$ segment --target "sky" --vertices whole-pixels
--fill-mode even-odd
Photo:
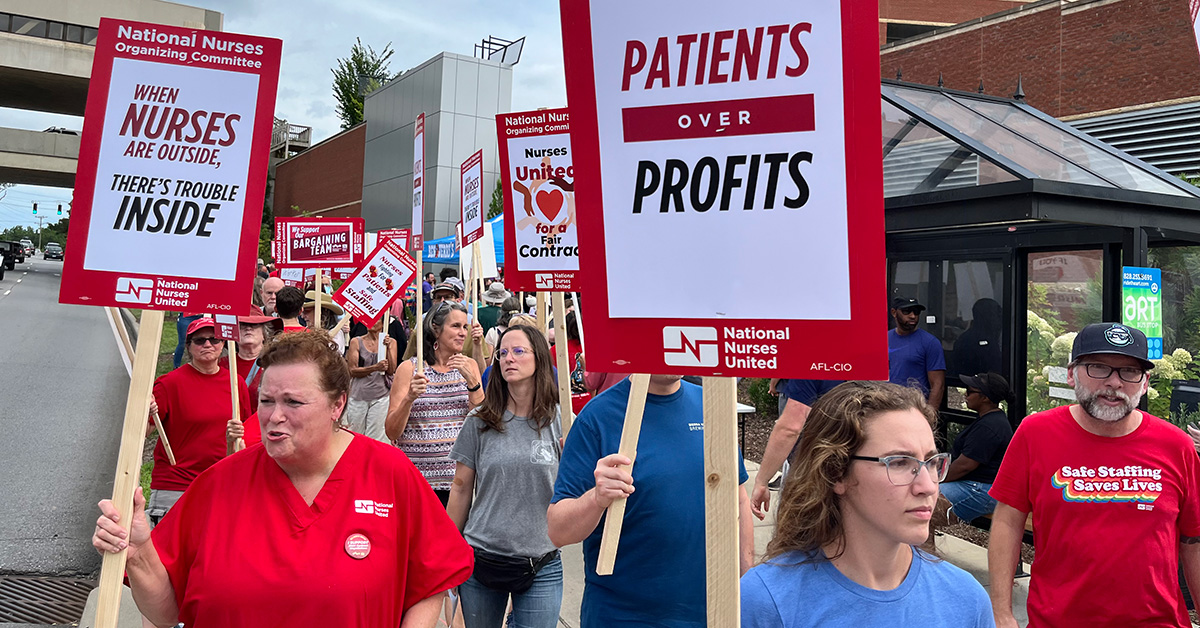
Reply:
[[[332,91],[332,69],[339,57],[347,57],[356,37],[379,52],[389,43],[395,51],[389,64],[392,75],[411,68],[444,51],[472,56],[474,45],[489,35],[510,40],[526,37],[522,58],[513,71],[513,111],[566,106],[558,2],[554,0],[426,0],[419,2],[409,0],[199,0],[183,2],[224,13],[224,31],[279,38],[284,41],[282,64],[275,116],[313,129],[314,143],[340,132]],[[39,214],[44,213],[43,204],[52,208],[71,199],[70,189],[19,186],[0,192],[0,230],[19,224],[37,226],[30,205],[39,201]],[[51,126],[82,129],[82,118],[0,108],[0,127],[41,130]]]

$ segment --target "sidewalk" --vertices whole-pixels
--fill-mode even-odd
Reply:
[[[564,576],[564,591],[559,625],[566,628],[576,628],[580,627],[579,616],[584,580],[584,571],[581,544],[576,544],[562,549]],[[987,549],[949,535],[939,535],[936,541],[937,548],[946,560],[971,574],[986,590],[990,585],[987,567]],[[756,555],[762,555],[774,531],[774,515],[778,498],[778,492],[772,492],[772,505],[763,521],[755,520],[755,539]],[[1025,606],[1028,594],[1028,578],[1016,579],[1013,596],[1014,600],[1014,613],[1020,625],[1025,626],[1027,622]],[[758,468],[757,462],[745,461],[748,474],[753,478]],[[1025,573],[1029,572],[1029,565],[1025,565]]]

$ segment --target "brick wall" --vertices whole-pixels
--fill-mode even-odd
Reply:
[[[1000,12],[1025,4],[1031,0],[879,0],[880,32],[880,46],[886,43],[886,22],[891,20],[917,22],[928,22],[938,24],[955,24]]]
[[[284,217],[297,215],[291,206],[298,206],[300,212],[312,212],[334,207],[339,208],[320,213],[325,216],[360,217],[365,146],[365,123],[324,141],[280,164],[276,171],[273,206],[275,216]]]
[[[1027,6],[1027,10],[994,18],[977,25],[968,24],[944,33],[881,50],[881,77],[894,78],[899,67],[905,81],[935,85],[941,72],[947,88],[975,91],[982,80],[986,94],[1012,96],[1020,73],[1028,103],[1052,115],[1062,117],[1200,95],[1200,57],[1192,29],[1188,0],[1078,0],[1074,3],[1042,2]]]

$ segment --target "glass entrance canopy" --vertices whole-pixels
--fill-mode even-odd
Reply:
[[[884,80],[882,86],[882,133],[884,168],[884,193],[886,198],[1021,180],[1041,180],[1192,198],[1200,198],[1200,190],[1095,139],[1035,109],[1024,102]]]

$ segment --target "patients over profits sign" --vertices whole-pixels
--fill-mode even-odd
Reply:
[[[94,58],[82,137],[60,299],[64,303],[129,306],[148,309],[246,314],[253,283],[281,50],[280,40],[102,18]]]
[[[835,379],[881,379],[887,376],[887,352],[882,310],[886,301],[881,151],[879,141],[878,28],[876,3],[857,0],[769,0],[739,4],[736,11],[713,0],[561,0],[577,203],[595,209],[578,215],[581,275],[589,306],[582,311],[590,338],[588,368],[610,371]]]

